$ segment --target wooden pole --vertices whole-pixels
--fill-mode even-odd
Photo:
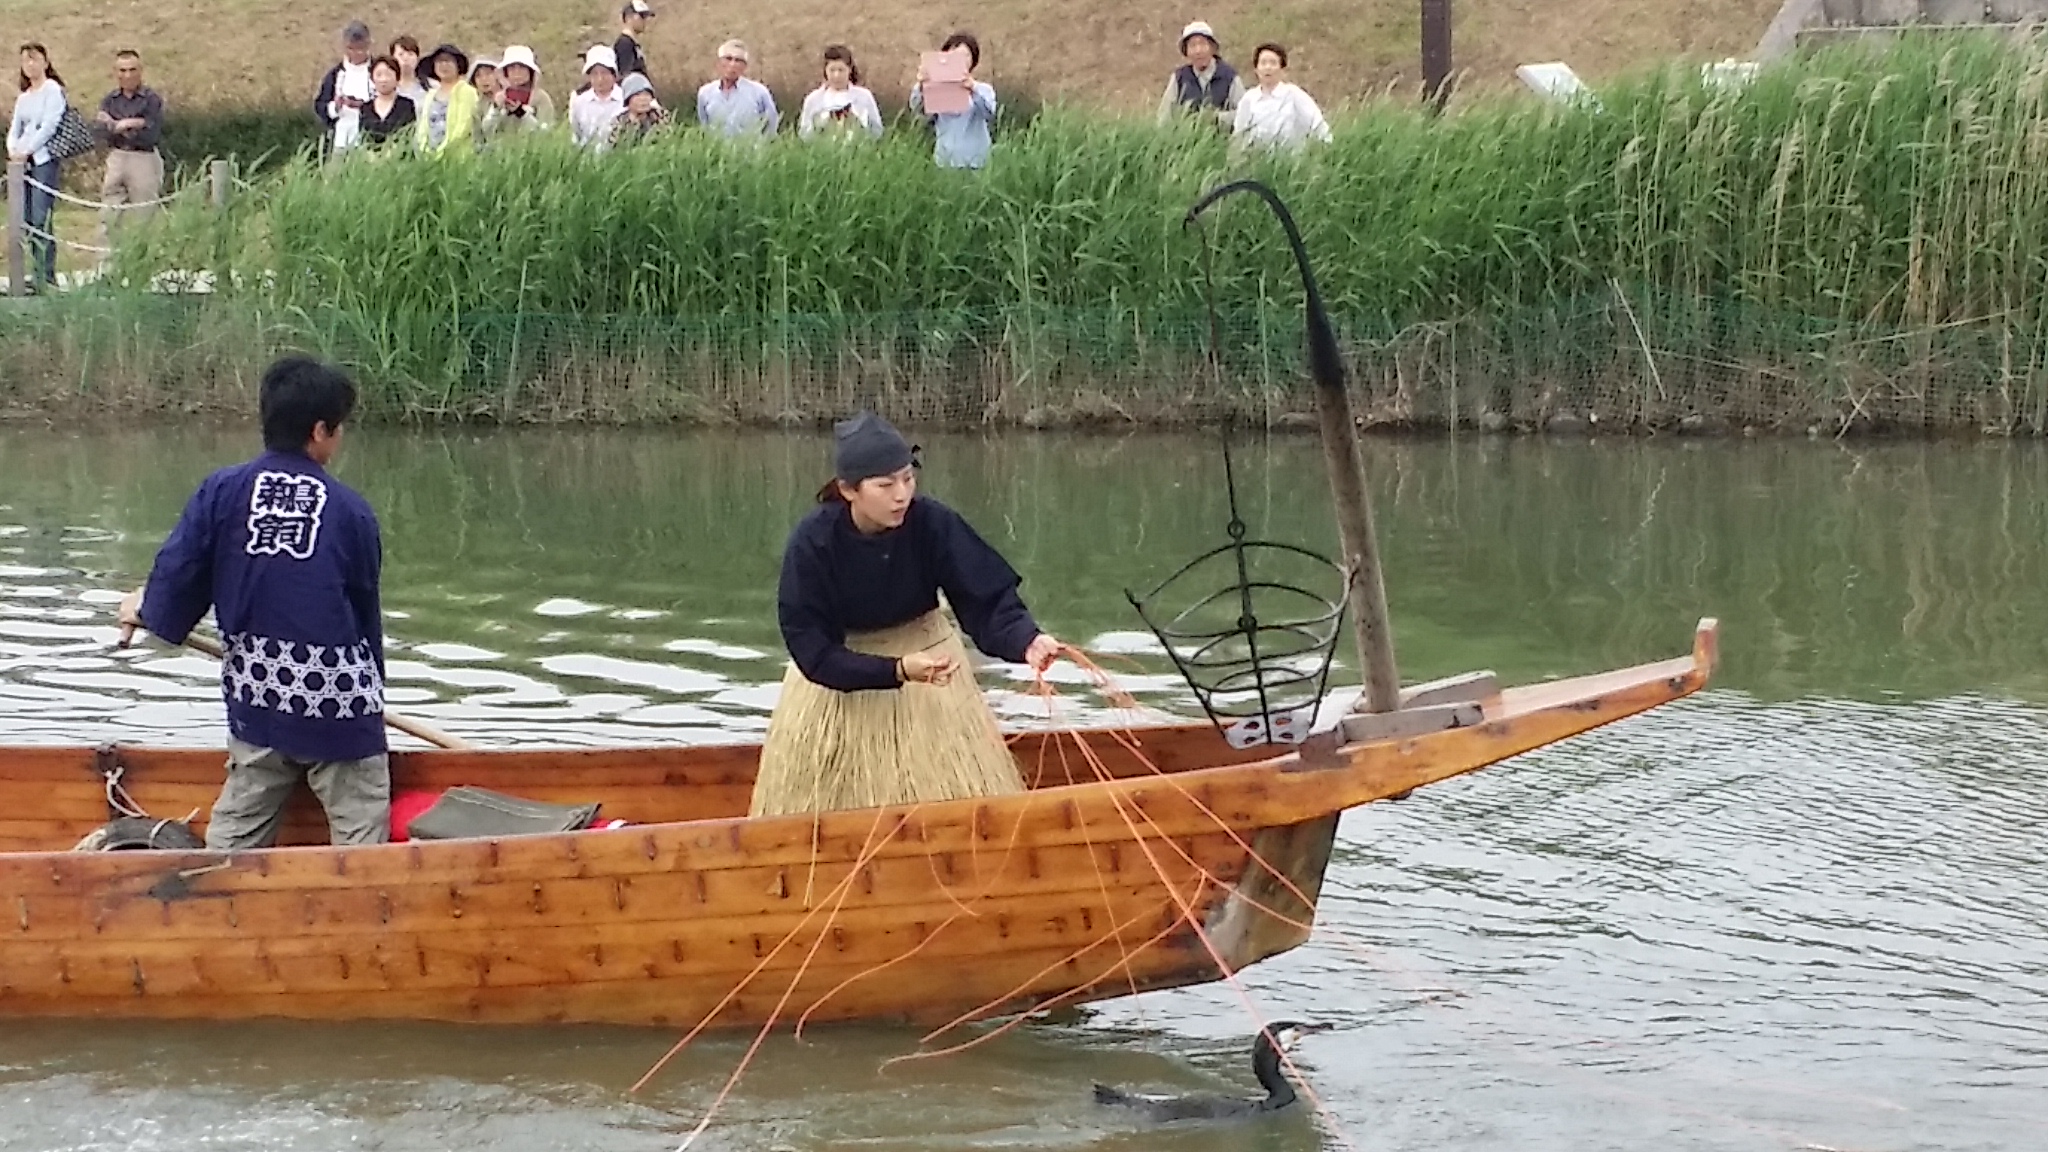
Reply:
[[[1421,61],[1423,77],[1424,98],[1434,111],[1441,111],[1450,95],[1450,80],[1453,64],[1452,46],[1452,0],[1421,0]]]
[[[227,207],[230,191],[230,163],[225,160],[213,160],[210,165],[210,205],[217,210]]]
[[[1365,690],[1359,708],[1371,712],[1394,712],[1400,708],[1400,684],[1373,517],[1356,430],[1350,406],[1341,351],[1326,312],[1299,231],[1284,204],[1266,185],[1250,180],[1230,183],[1206,194],[1186,216],[1189,224],[1220,198],[1241,190],[1261,196],[1279,219],[1294,253],[1305,291],[1307,341],[1316,392],[1319,426],[1348,577],[1347,598]]]
[[[473,748],[469,743],[425,723],[385,711],[383,715],[384,722],[389,727],[445,749],[457,750]],[[186,637],[185,646],[218,659],[225,659],[224,649],[217,640],[194,633]]]
[[[9,160],[6,171],[7,216],[5,240],[10,295],[19,297],[28,295],[28,286],[24,245],[25,229],[27,181],[27,163]]]

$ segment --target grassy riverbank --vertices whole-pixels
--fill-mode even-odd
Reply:
[[[205,302],[109,300],[52,306],[101,318],[61,326],[78,351],[49,377],[100,387],[89,359],[141,381],[167,378],[151,329],[196,324],[229,333],[210,372],[245,380],[270,347],[305,345],[358,366],[384,414],[414,418],[812,420],[869,399],[911,418],[965,422],[1273,418],[1306,406],[1299,378],[1298,294],[1274,225],[1248,202],[1217,213],[1215,270],[1225,353],[1220,379],[1204,366],[1203,250],[1179,221],[1200,192],[1235,173],[1268,178],[1293,206],[1354,359],[1370,418],[1396,424],[1742,424],[1834,430],[1846,425],[2041,432],[2048,423],[2048,160],[2048,56],[2041,44],[1987,40],[1829,53],[1764,74],[1745,91],[1715,89],[1688,68],[1649,74],[1601,90],[1598,107],[1487,99],[1439,121],[1389,102],[1340,121],[1336,143],[1298,161],[1235,162],[1216,136],[1056,110],[1003,135],[990,169],[976,176],[933,170],[914,130],[874,147],[725,147],[696,133],[596,161],[547,142],[450,163],[292,164],[224,214],[188,209],[127,255],[121,274],[136,284],[165,269],[207,269],[221,289]],[[35,375],[27,357],[6,352],[7,382]],[[199,395],[205,387],[152,383],[148,396]],[[33,386],[14,385],[14,404],[42,407]]]

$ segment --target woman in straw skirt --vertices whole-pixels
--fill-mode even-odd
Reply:
[[[1025,786],[970,669],[961,637],[940,609],[941,592],[981,652],[1042,670],[1059,654],[1060,644],[1040,629],[1018,594],[1020,577],[952,508],[917,493],[914,449],[894,428],[870,412],[835,426],[835,477],[819,494],[819,505],[794,528],[785,551],[778,595],[779,624],[792,659],[765,741],[750,813],[756,817],[1017,793]]]

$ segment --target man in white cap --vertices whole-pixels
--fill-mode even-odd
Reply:
[[[1244,87],[1238,73],[1218,55],[1219,45],[1215,32],[1208,23],[1198,20],[1185,25],[1178,44],[1185,63],[1170,76],[1161,100],[1158,116],[1162,125],[1178,114],[1191,111],[1207,116],[1226,129],[1231,125],[1233,114],[1244,94]]]
[[[744,76],[750,60],[748,47],[739,40],[728,40],[718,48],[717,79],[703,85],[698,92],[697,104],[699,125],[730,138],[749,136],[773,136],[779,126],[779,111],[768,87]]]
[[[640,41],[656,11],[645,0],[628,0],[621,9],[621,33],[614,45],[616,70],[621,78],[637,73],[652,79]]]
[[[573,96],[570,103],[569,117],[572,139],[576,145],[601,148],[609,142],[611,128],[625,108],[625,99],[618,85],[618,62],[614,51],[610,46],[598,45],[589,48],[584,61],[584,74],[589,87]]]

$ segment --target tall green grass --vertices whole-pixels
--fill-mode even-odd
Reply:
[[[543,139],[446,162],[291,163],[225,217],[186,213],[125,257],[130,284],[165,268],[218,267],[274,311],[301,318],[309,340],[341,348],[418,411],[514,407],[537,367],[480,362],[476,334],[535,318],[535,325],[660,323],[679,358],[692,328],[724,334],[696,352],[739,359],[765,382],[796,360],[830,376],[851,325],[892,333],[890,347],[1000,356],[1008,373],[1125,373],[1154,356],[1164,377],[1201,365],[1204,256],[1181,216],[1202,191],[1235,174],[1267,178],[1295,208],[1333,310],[1354,342],[1392,341],[1423,326],[1583,308],[1587,299],[1710,302],[1745,315],[1773,315],[1774,347],[1746,350],[1798,373],[1825,333],[1832,348],[1968,326],[2003,336],[2004,372],[2039,375],[2048,333],[2048,52],[2038,40],[1985,38],[1832,51],[1767,70],[1743,90],[1716,89],[1687,67],[1655,71],[1601,90],[1597,107],[1492,98],[1440,119],[1398,104],[1372,104],[1339,119],[1336,143],[1299,158],[1234,158],[1217,134],[1050,109],[1024,129],[1002,131],[990,168],[974,175],[933,168],[928,134],[907,126],[874,147],[777,141],[766,147],[731,146],[694,132],[601,158]],[[1277,229],[1247,201],[1214,214],[1215,284],[1231,332],[1264,331],[1298,299]],[[1237,372],[1277,345],[1238,347]],[[1686,354],[1717,355],[1708,338]]]

